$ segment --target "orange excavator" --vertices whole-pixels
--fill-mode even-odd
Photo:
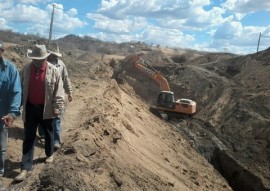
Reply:
[[[157,100],[156,106],[151,106],[155,108],[154,109],[158,110],[161,115],[170,112],[187,114],[187,115],[191,116],[196,113],[196,102],[189,99],[179,99],[175,101],[174,94],[170,89],[169,83],[165,77],[157,71],[150,65],[145,62],[140,56],[136,55],[133,55],[129,61],[133,64],[135,68],[136,68],[147,75],[160,85],[161,92],[159,94]],[[147,65],[148,67],[144,66]]]

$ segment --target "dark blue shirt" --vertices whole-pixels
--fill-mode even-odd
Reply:
[[[0,128],[3,128],[4,124],[1,118],[9,113],[11,113],[15,115],[15,116],[19,116],[20,115],[21,95],[22,94],[20,78],[19,73],[14,64],[2,58],[0,58]]]

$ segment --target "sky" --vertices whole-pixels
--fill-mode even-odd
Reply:
[[[0,30],[10,30],[24,34],[33,34],[48,38],[53,7],[55,5],[52,39],[57,39],[69,34],[81,36],[90,36],[105,41],[110,41],[119,43],[124,42],[135,42],[140,41],[152,45],[157,45],[174,48],[185,48],[203,51],[220,52],[226,52],[240,54],[248,54],[257,52],[257,48],[259,43],[259,51],[264,50],[270,46],[270,0],[144,0],[39,0],[0,0]]]

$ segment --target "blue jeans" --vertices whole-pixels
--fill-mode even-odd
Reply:
[[[1,148],[0,157],[0,177],[2,177],[4,173],[4,168],[5,156],[7,148],[8,138],[8,130],[5,126],[2,128],[0,128],[0,150]]]
[[[33,163],[34,149],[36,134],[37,126],[40,124],[45,136],[45,153],[47,157],[51,156],[54,152],[53,141],[54,132],[52,123],[52,119],[43,119],[43,107],[38,107],[34,105],[28,104],[27,103],[26,110],[26,118],[24,124],[24,135],[25,137],[23,143],[23,154],[22,158],[21,169],[30,171],[31,170],[32,170]]]
[[[61,128],[61,118],[58,117],[53,119],[54,133],[54,144],[60,144],[60,140]]]
[[[57,118],[53,118],[54,135],[54,144],[60,144],[61,142],[60,143],[61,129],[61,117],[55,117]],[[44,136],[44,132],[40,125],[38,125],[38,132],[39,136],[43,137]]]

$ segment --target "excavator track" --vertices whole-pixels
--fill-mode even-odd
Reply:
[[[154,106],[150,106],[149,111],[158,117],[165,120],[182,119],[192,119],[193,117],[193,115],[184,114],[184,113],[175,112],[167,110],[163,110],[158,107]]]
[[[165,120],[168,120],[169,118],[167,113],[163,111],[158,109],[154,106],[150,106],[149,111],[158,117]]]

